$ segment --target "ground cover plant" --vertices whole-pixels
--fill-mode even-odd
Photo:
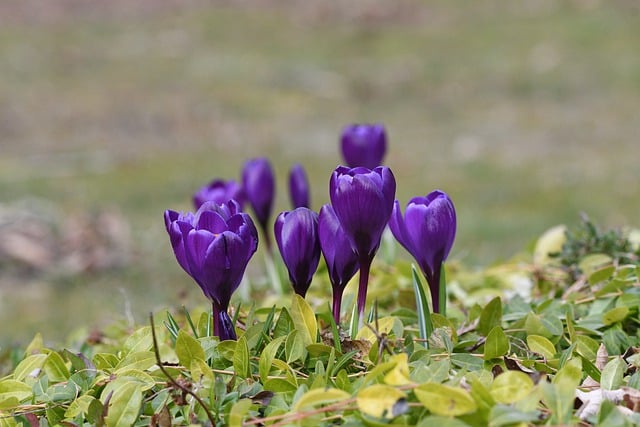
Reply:
[[[166,211],[167,249],[172,248],[178,263],[210,299],[211,310],[184,309],[151,314],[145,326],[112,325],[69,348],[50,348],[38,333],[26,348],[13,351],[9,369],[0,380],[0,425],[95,425],[118,426],[217,425],[221,426],[284,425],[427,425],[464,426],[553,425],[632,425],[640,422],[640,391],[638,313],[640,304],[638,246],[634,231],[601,230],[586,217],[574,228],[555,227],[539,238],[529,258],[517,258],[479,270],[454,262],[444,265],[454,242],[457,218],[453,202],[441,189],[411,199],[403,215],[395,196],[394,174],[388,167],[338,166],[329,179],[330,204],[321,207],[319,215],[306,206],[304,171],[296,167],[291,172],[293,210],[281,213],[271,225],[271,169],[267,158],[247,161],[240,193],[235,182],[216,181],[197,191],[192,212]],[[276,293],[285,304],[230,304],[232,293],[242,286],[243,274],[261,239],[270,243],[272,234],[277,242],[265,250],[266,282],[251,289],[254,302]],[[375,144],[378,126],[346,127],[342,139]],[[397,256],[395,238],[415,259],[417,266]],[[344,288],[357,272],[357,289]],[[250,205],[260,230],[243,207]]]

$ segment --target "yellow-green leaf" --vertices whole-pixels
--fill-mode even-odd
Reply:
[[[393,329],[396,318],[391,316],[389,317],[383,317],[378,320],[378,334],[389,334]],[[364,327],[358,331],[356,338],[358,340],[364,340],[368,341],[372,344],[376,343],[378,339],[373,331],[367,327]]]
[[[34,354],[27,357],[20,362],[16,367],[14,371],[13,376],[15,380],[20,381],[24,380],[27,376],[31,376],[36,377],[38,376],[48,356],[45,354]]]
[[[400,353],[393,356],[388,360],[396,363],[394,367],[386,374],[384,378],[384,382],[389,385],[396,386],[406,385],[412,383],[409,377],[410,372],[408,362],[408,355],[405,353]]]
[[[510,404],[521,400],[528,396],[534,386],[534,384],[530,377],[521,372],[515,371],[506,371],[496,377],[491,386],[490,393],[494,400],[500,403],[506,404]]]
[[[305,357],[305,345],[303,341],[302,334],[297,330],[292,330],[288,335],[286,339],[285,346],[285,353],[287,361],[289,364],[298,360],[303,360]]]
[[[196,359],[205,360],[205,353],[199,341],[181,329],[176,340],[175,351],[180,364],[185,367],[190,367],[193,360]]]
[[[11,379],[5,379],[0,382],[0,401],[10,398],[14,397],[19,401],[29,398],[33,395],[32,388],[28,385],[20,381],[15,380]]]
[[[437,415],[450,416],[454,417],[474,412],[478,407],[469,393],[464,389],[436,383],[426,383],[417,387],[414,391],[415,395],[426,408],[431,412]]]
[[[406,401],[406,395],[401,391],[396,388],[387,385],[377,384],[362,389],[357,395],[357,404],[360,411],[364,414],[378,419],[389,420],[405,412],[407,408]]]
[[[314,311],[309,305],[304,298],[297,294],[294,294],[291,309],[291,316],[294,323],[294,327],[298,330],[300,334],[305,346],[316,342],[318,326],[317,328],[317,322]]]
[[[193,359],[190,366],[191,376],[192,380],[200,384],[200,387],[209,388],[214,384],[215,378],[213,372],[209,366],[204,360],[200,359]]]
[[[550,360],[554,358],[556,354],[556,350],[555,347],[551,341],[545,337],[537,335],[529,335],[526,339],[529,349],[533,352],[539,354],[545,358],[546,360]]]
[[[307,392],[296,402],[292,408],[293,412],[297,412],[317,406],[324,405],[350,398],[352,396],[345,391],[334,388],[330,388],[326,389],[322,388],[316,388]]]
[[[143,394],[139,385],[135,383],[123,383],[121,386],[114,390],[109,401],[107,415],[105,419],[105,423],[107,427],[125,427],[132,426],[138,418],[139,413],[142,403]]]

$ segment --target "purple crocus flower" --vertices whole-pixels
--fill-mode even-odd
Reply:
[[[372,170],[363,167],[359,167],[351,169],[340,165],[333,173],[330,180],[330,197],[332,206],[354,251],[358,254],[358,260],[360,268],[360,275],[358,295],[358,311],[362,322],[365,307],[368,279],[371,263],[379,247],[382,233],[387,224],[392,211],[395,196],[396,184],[394,176],[388,167],[379,166]]]
[[[381,165],[386,151],[386,132],[384,126],[380,124],[352,124],[345,127],[342,132],[341,139],[341,146],[343,157],[348,166],[353,168],[360,166],[372,169]]]
[[[213,311],[214,332],[221,340],[236,339],[235,331],[227,310],[232,294],[240,284],[248,262],[257,249],[258,239],[257,231],[249,215],[240,211],[240,206],[236,201],[232,200],[225,204],[217,204],[213,202],[205,202],[196,213],[179,213],[168,209],[164,214],[165,224],[178,263],[195,281],[201,288],[206,297],[212,301]]]
[[[240,184],[234,180],[225,181],[221,179],[214,179],[208,184],[197,190],[193,197],[193,202],[196,210],[199,209],[202,204],[208,201],[212,201],[219,204],[227,203],[230,200],[236,200],[242,209],[245,197],[243,190]]]
[[[332,287],[333,293],[333,301],[332,310],[336,324],[339,324],[342,298],[345,287],[358,270],[358,255],[354,251],[331,205],[326,204],[322,207],[319,214],[318,223],[318,232],[321,250],[327,266]]]
[[[294,164],[290,171],[289,178],[289,192],[292,204],[294,209],[300,207],[310,207],[309,196],[309,185],[306,173],[301,164]]]
[[[453,245],[456,232],[456,213],[453,203],[447,194],[439,190],[435,190],[424,197],[414,197],[407,203],[404,219],[397,199],[395,202],[389,226],[397,241],[414,257],[424,274],[429,285],[434,311],[440,311],[440,303],[439,292],[441,268]]]
[[[275,238],[283,260],[288,270],[290,279],[296,293],[304,298],[318,265],[320,256],[320,245],[318,235],[318,214],[305,207],[300,207],[290,211],[282,212],[277,218],[274,225]]]
[[[242,174],[243,187],[246,197],[252,208],[256,216],[257,221],[263,231],[266,245],[268,250],[271,251],[271,240],[267,225],[271,215],[275,194],[275,177],[269,160],[265,158],[256,158],[247,161],[244,166]]]

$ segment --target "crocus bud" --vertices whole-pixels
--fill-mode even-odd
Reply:
[[[193,197],[193,202],[196,210],[199,209],[202,204],[208,201],[212,201],[218,204],[226,203],[230,200],[236,200],[242,209],[245,199],[243,190],[240,184],[234,180],[225,181],[220,179],[216,179],[197,190]]]
[[[396,240],[413,256],[423,272],[429,284],[434,310],[439,310],[439,298],[440,274],[443,263],[449,254],[454,242],[456,231],[456,213],[453,203],[447,194],[439,190],[435,190],[424,197],[415,197],[410,200],[406,207],[404,219],[398,201],[395,201],[392,215],[389,222],[389,226]]]
[[[320,211],[318,221],[318,232],[321,250],[327,266],[332,287],[333,295],[333,303],[332,310],[336,324],[339,324],[342,298],[345,287],[358,270],[358,256],[354,251],[331,205],[324,205]]]
[[[353,124],[345,127],[342,132],[341,139],[341,146],[343,157],[348,166],[352,168],[360,166],[372,169],[381,165],[386,151],[386,134],[384,126],[380,124]]]
[[[257,249],[258,240],[257,231],[250,217],[241,211],[238,203],[231,199],[227,204],[219,205],[213,202],[205,202],[196,213],[180,213],[169,210],[164,213],[165,224],[177,261],[201,288],[204,294],[212,301],[213,309],[214,332],[221,340],[237,338],[227,311],[232,294],[240,284],[248,262]]]
[[[267,226],[272,210],[275,194],[275,179],[273,171],[269,161],[265,158],[255,158],[247,161],[244,166],[242,174],[243,187],[246,197],[254,212],[257,220],[264,233],[265,241],[269,250],[271,245]]]
[[[294,209],[300,207],[310,207],[309,186],[307,176],[303,167],[299,164],[295,164],[290,170],[289,179],[289,193],[291,200]]]
[[[339,221],[353,249],[358,255],[358,260],[360,268],[360,278],[358,296],[358,310],[361,320],[364,313],[369,272],[372,261],[379,247],[382,234],[388,222],[393,206],[395,196],[396,184],[394,176],[389,168],[380,166],[372,170],[363,167],[359,167],[351,169],[340,165],[333,173],[330,180],[330,197],[332,206]]]
[[[318,235],[318,214],[305,207],[301,207],[287,212],[282,212],[277,218],[274,225],[274,234],[283,260],[288,270],[290,279],[296,293],[303,297],[305,296],[318,265],[320,256],[320,245]]]

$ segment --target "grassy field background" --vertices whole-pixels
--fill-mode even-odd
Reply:
[[[58,268],[23,268],[0,258],[0,345],[27,342],[37,330],[50,340],[62,340],[76,329],[89,330],[117,319],[144,321],[147,311],[177,306],[205,304],[200,292],[176,264],[161,220],[164,209],[189,210],[192,191],[214,177],[235,178],[247,157],[268,156],[277,168],[278,194],[276,212],[287,209],[286,174],[292,162],[303,163],[310,175],[314,208],[326,203],[329,174],[341,162],[337,135],[349,122],[383,122],[390,137],[386,163],[396,174],[400,203],[439,187],[451,195],[458,209],[459,233],[451,257],[472,265],[484,265],[514,255],[551,225],[576,223],[582,210],[603,226],[638,226],[638,199],[640,114],[640,9],[635,1],[428,1],[277,2],[137,1],[26,0],[0,3],[0,202],[5,211],[28,205],[59,234],[72,227],[77,218],[93,218],[106,211],[118,217],[125,258],[121,266],[66,274]],[[261,275],[260,257],[250,274]]]

